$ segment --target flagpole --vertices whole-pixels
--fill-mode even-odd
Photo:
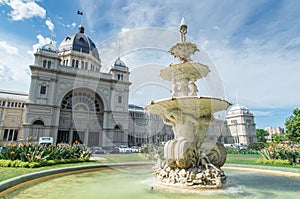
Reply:
[[[77,13],[79,15],[81,15],[81,25],[83,25],[84,20],[83,16],[83,12],[78,10]]]
[[[82,13],[81,18],[81,25],[83,25],[84,18]]]

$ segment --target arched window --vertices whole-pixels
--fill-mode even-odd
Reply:
[[[122,140],[122,127],[119,125],[115,125],[114,140],[114,142],[122,142],[123,138]]]
[[[42,125],[43,127],[44,123],[42,120],[35,120],[33,123],[33,125]]]
[[[76,62],[75,67],[78,68],[79,62],[77,59]]]
[[[47,65],[48,69],[51,67],[51,61],[48,61]]]
[[[47,61],[45,60],[43,60],[43,66],[45,69],[47,65]]]
[[[99,113],[103,111],[104,110],[102,100],[98,97],[100,96],[95,95],[95,93],[92,93],[88,91],[73,91],[66,95],[62,101],[61,105],[61,109],[63,109],[72,110],[72,109],[80,111],[87,111]]]
[[[39,137],[43,137],[44,135],[44,122],[41,120],[35,120],[32,124],[32,128],[30,133],[31,139],[36,140],[38,140]]]
[[[87,71],[88,66],[88,62],[85,62],[85,68]]]
[[[84,61],[81,61],[81,68],[84,69]]]
[[[72,59],[72,67],[76,66],[75,65],[75,61],[76,60]]]

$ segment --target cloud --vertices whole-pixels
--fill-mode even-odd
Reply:
[[[35,37],[38,39],[38,43],[34,44],[32,47],[32,51],[28,51],[29,54],[33,55],[36,51],[36,50],[46,44],[50,44],[48,43],[52,42],[51,38],[47,37],[44,37],[40,34],[39,34]]]
[[[270,116],[274,115],[274,113],[270,111],[262,111],[258,110],[254,110],[252,111],[255,116]]]
[[[16,55],[18,54],[18,50],[17,48],[7,44],[6,41],[0,41],[0,51],[4,51],[9,54],[12,55]]]
[[[50,31],[53,32],[54,28],[54,24],[52,23],[50,19],[47,19],[45,22],[45,23]]]
[[[11,90],[18,91],[27,91],[30,84],[29,79],[30,81],[30,76],[26,70],[29,69],[29,65],[33,63],[33,54],[27,54],[29,42],[27,40],[23,40],[7,34],[2,37],[6,42],[0,41],[0,61],[1,59],[0,68],[0,73],[1,89]]]
[[[299,47],[300,45],[300,37],[296,37],[298,38],[294,38],[289,41],[288,42],[285,46],[285,48],[290,48]]]
[[[12,11],[8,14],[10,15],[12,20],[17,21],[34,17],[38,17],[45,18],[46,14],[46,10],[40,6],[34,1],[20,0],[7,0],[1,2],[4,3],[11,7],[12,9]]]
[[[76,23],[74,22],[70,24],[63,24],[63,27],[72,28],[76,27]]]
[[[14,80],[14,75],[10,68],[10,67],[7,66],[1,63],[0,64],[0,79],[1,81],[6,80],[4,81],[10,80]]]
[[[178,31],[178,26],[182,17],[184,17],[189,28],[186,36],[197,42],[197,46],[204,48],[199,54],[207,53],[221,76],[225,87],[228,100],[235,102],[236,92],[239,98],[239,102],[253,109],[297,106],[300,98],[300,93],[295,90],[296,85],[300,85],[300,81],[298,77],[300,73],[300,64],[299,50],[300,42],[298,25],[300,4],[293,1],[282,2],[278,1],[242,1],[230,0],[223,2],[212,0],[204,0],[197,2],[193,0],[179,1],[162,1],[156,0],[144,2],[130,1],[104,1],[91,7],[89,2],[81,0],[80,4],[85,11],[86,21],[90,28],[97,28],[101,29],[97,39],[102,42],[106,35],[114,35],[119,32],[124,33],[140,27],[161,27],[170,30]],[[140,60],[147,62],[144,55],[123,57],[131,69],[140,65]],[[138,40],[139,36],[132,37],[128,36],[127,43],[120,41],[121,51],[125,44],[130,48],[133,40]],[[141,44],[151,41],[147,33],[141,34]],[[158,41],[167,43],[163,35],[155,35]],[[119,54],[110,52],[107,58],[113,59]],[[106,53],[101,50],[101,58],[105,64]],[[118,49],[117,40],[111,48]]]
[[[244,104],[250,107],[257,108],[274,108],[291,106],[295,106],[299,104],[300,93],[294,91],[296,85],[300,85],[300,80],[297,75],[300,74],[300,69],[299,67],[300,59],[296,52],[292,51],[286,51],[282,49],[274,47],[274,44],[268,43],[263,44],[257,41],[252,41],[251,44],[243,48],[232,49],[229,45],[224,45],[210,41],[209,44],[209,50],[207,50],[219,70],[229,97],[234,100],[237,92],[240,103]]]

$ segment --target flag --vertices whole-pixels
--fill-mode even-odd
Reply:
[[[79,15],[83,15],[83,12],[82,12],[78,10],[77,13]]]

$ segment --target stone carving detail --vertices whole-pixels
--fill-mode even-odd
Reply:
[[[226,181],[226,177],[223,171],[219,168],[209,162],[207,156],[203,155],[203,159],[200,161],[204,164],[197,167],[192,167],[185,169],[176,168],[172,168],[165,162],[159,165],[157,165],[153,173],[154,179],[156,183],[160,184],[175,185],[180,186],[198,188],[196,187],[207,188],[222,188]]]
[[[190,57],[192,55],[198,50],[196,45],[190,42],[187,42],[183,43],[178,43],[170,48],[169,52],[175,57],[179,59],[181,62],[185,62],[192,61]]]

